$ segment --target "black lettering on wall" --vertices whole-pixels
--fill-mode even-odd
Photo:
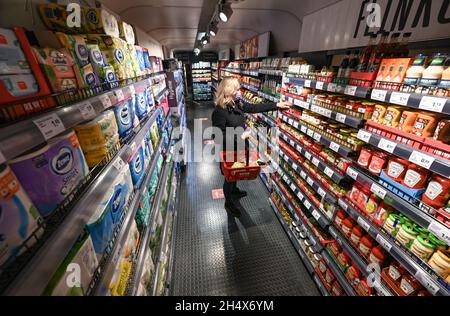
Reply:
[[[399,20],[398,28],[398,32],[404,30],[407,20],[408,17],[410,13],[412,5],[414,1],[415,0],[399,0],[397,8],[391,27],[391,32],[395,29],[397,25],[397,21]]]
[[[364,11],[367,3],[369,2],[369,0],[365,0],[361,2],[360,12],[359,13],[354,34],[353,38],[357,38],[359,30],[360,25],[362,21],[364,21],[366,17],[363,14]]]
[[[438,23],[443,24],[445,24],[450,23],[450,16],[446,18],[446,14],[449,8],[450,4],[450,0],[444,0],[444,1],[439,12],[438,19]]]
[[[429,26],[431,11],[432,1],[430,0],[421,0],[414,20],[411,28],[415,28],[419,23],[419,21],[423,13],[424,16],[422,25],[423,27],[427,27]]]

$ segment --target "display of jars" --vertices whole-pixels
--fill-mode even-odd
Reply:
[[[435,245],[426,237],[419,235],[413,242],[410,248],[411,252],[413,253],[423,260],[428,260],[435,251],[436,249],[436,245]]]
[[[398,231],[396,237],[399,242],[406,247],[409,248],[418,235],[418,233],[411,224],[403,224]]]

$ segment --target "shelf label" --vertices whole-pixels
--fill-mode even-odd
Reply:
[[[294,121],[292,120],[294,119],[289,118],[288,121],[289,124],[292,125]]]
[[[116,97],[118,102],[122,102],[125,98],[122,90],[120,89],[116,90],[114,92],[115,97]]]
[[[312,158],[312,163],[317,167],[319,165],[320,161],[315,157]]]
[[[366,231],[368,232],[370,228],[370,225],[360,216],[359,216],[357,221],[360,226]]]
[[[293,102],[290,103],[294,103],[292,104],[299,106],[302,106],[302,101],[297,99],[292,98]]]
[[[34,124],[38,127],[45,139],[46,140],[47,140],[63,132],[64,132],[65,128],[63,123],[59,116],[55,113],[49,115],[47,115],[41,118],[34,120],[33,119]]]
[[[367,143],[368,143],[371,137],[371,133],[361,129],[358,132],[358,136],[357,134],[358,139],[359,139]]]
[[[423,271],[419,269],[415,274],[415,278],[433,295],[435,295],[439,290],[439,288],[437,284],[432,280],[430,276],[429,276]]]
[[[98,97],[103,106],[104,109],[110,108],[112,105],[112,103],[108,93],[106,93],[99,96]]]
[[[381,139],[380,140],[378,146],[379,148],[384,150],[390,153],[393,153],[397,145],[397,143],[383,138]]]
[[[327,117],[331,118],[332,112],[331,110],[327,109],[323,109],[323,115]]]
[[[307,159],[311,161],[312,157],[312,156],[309,152],[305,151],[304,155]]]
[[[79,109],[83,118],[86,120],[90,119],[96,116],[96,114],[95,110],[92,105],[89,101],[85,101],[79,105]]]
[[[376,239],[379,244],[385,249],[389,252],[391,250],[392,246],[392,244],[385,239],[382,235],[378,234],[377,233]]]
[[[296,164],[292,164],[292,167],[296,172],[298,168]]]
[[[371,187],[371,191],[382,199],[384,199],[386,195],[387,191],[379,185],[375,183],[372,183]]]
[[[319,195],[323,197],[327,194],[326,193],[321,187],[319,187],[317,192],[318,192]]]
[[[311,178],[307,177],[306,182],[311,186],[315,185],[314,184],[314,182]]]
[[[299,125],[298,122],[294,121],[293,126],[298,129]]]
[[[373,89],[371,95],[371,99],[383,102],[385,102],[387,93],[389,91],[385,90]]]
[[[345,123],[346,119],[346,115],[341,113],[336,113],[336,121],[343,123]]]
[[[345,87],[344,94],[352,96],[355,96],[357,90],[357,86],[350,86],[348,85]]]
[[[321,216],[319,212],[315,209],[312,211],[312,215],[318,222]],[[306,201],[305,202],[306,204]]]
[[[429,231],[433,233],[436,237],[443,241],[447,243],[447,245],[450,245],[450,229],[441,224],[437,222],[433,221],[434,222],[431,222],[428,228]]]
[[[317,142],[320,142],[321,140],[321,135],[319,133],[315,133],[314,132],[313,137]]]
[[[396,91],[392,92],[389,102],[392,103],[402,105],[404,106],[407,105],[410,96],[411,95],[407,93],[395,92]]]
[[[1,164],[6,161],[6,159],[2,152],[0,150],[0,164]]]
[[[337,152],[339,152],[340,146],[340,145],[334,142],[331,142],[330,144],[330,148],[334,151]]]
[[[330,168],[326,167],[325,166],[324,172],[328,177],[332,178],[332,177],[334,173]]]
[[[427,169],[429,169],[434,161],[435,161],[435,158],[417,151],[413,151],[408,160],[418,165]]]
[[[307,135],[311,137],[315,136],[314,135],[314,131],[310,129],[307,129]]]
[[[128,87],[130,91],[130,94],[133,95],[137,94],[136,93],[134,85],[132,85],[128,86]]]
[[[283,175],[283,178],[285,182],[289,182],[289,180],[286,175]]]
[[[305,207],[309,210],[311,207],[311,205],[309,201],[308,200],[304,200],[303,203]]]
[[[293,184],[291,184],[290,187],[292,191],[295,191],[296,189],[295,185]]]
[[[347,169],[347,175],[349,175],[352,179],[357,180],[358,174],[359,173],[350,167],[348,168]]]
[[[332,92],[336,92],[336,84],[334,83],[329,83],[327,89],[327,91]]]
[[[299,193],[298,191],[297,196],[300,200],[303,200],[304,199],[304,195],[300,192]]]
[[[305,80],[304,85],[304,87],[310,88],[311,86],[311,80]]]
[[[307,176],[307,175],[304,171],[302,171],[301,170],[300,175],[304,180]]]
[[[307,133],[308,130],[306,126],[302,125],[300,129],[301,129],[301,132],[306,133]]]
[[[339,199],[338,204],[341,206],[342,210],[343,208],[346,212],[348,208],[348,206],[343,200]]]
[[[316,89],[321,90],[323,90],[324,82],[318,81],[316,83]]]
[[[446,103],[447,99],[436,97],[427,96],[423,96],[419,105],[419,109],[422,109],[441,113]]]
[[[120,172],[125,165],[125,163],[121,157],[119,157],[121,156],[117,157],[113,163],[113,166]]]

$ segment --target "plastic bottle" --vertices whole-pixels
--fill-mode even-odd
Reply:
[[[429,66],[423,71],[421,80],[420,81],[420,85],[429,86],[437,86],[441,78],[444,71],[444,65],[447,58],[447,55],[439,53],[434,55]],[[425,93],[429,93],[429,90],[423,92]]]
[[[422,54],[418,54],[415,58],[412,64],[408,69],[406,73],[406,75],[403,81],[404,84],[410,85],[414,85],[418,84],[422,76],[427,60],[427,56]]]
[[[428,184],[427,188],[422,198],[422,201],[430,206],[434,207],[434,208],[438,209],[442,207],[446,204],[450,197],[450,179],[445,178],[439,175],[435,174],[430,180]]]

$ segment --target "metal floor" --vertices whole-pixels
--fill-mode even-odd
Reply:
[[[189,163],[182,177],[180,191],[177,222],[171,295],[196,296],[210,295],[215,296],[223,295],[240,296],[320,295],[316,287],[269,204],[267,191],[260,180],[239,182],[238,186],[248,192],[248,196],[240,200],[246,211],[239,219],[229,217],[224,209],[224,200],[213,200],[211,190],[222,188],[223,180],[218,163]],[[207,117],[208,121],[203,121],[203,127],[210,126],[213,104],[204,104],[188,106],[187,117],[189,130],[193,131],[193,119]]]

